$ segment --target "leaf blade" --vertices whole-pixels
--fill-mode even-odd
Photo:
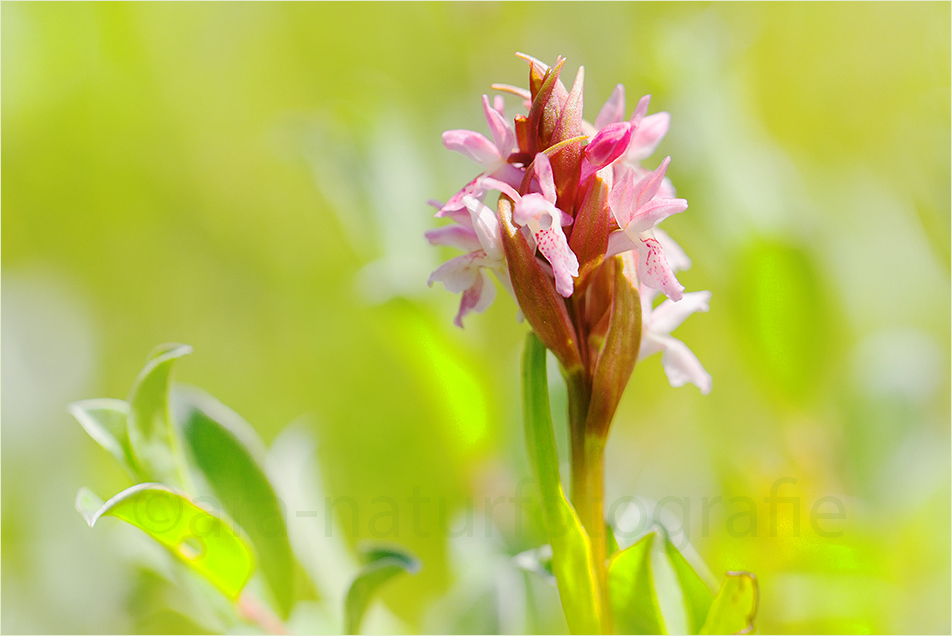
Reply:
[[[80,401],[72,403],[67,407],[69,412],[80,424],[89,435],[117,460],[133,478],[144,478],[135,458],[129,438],[128,425],[129,404],[122,400],[101,398]]]
[[[634,634],[662,634],[666,633],[651,566],[651,556],[653,545],[658,533],[653,530],[629,547],[613,555],[610,561],[608,573],[608,591],[617,633]]]
[[[191,569],[205,578],[231,599],[236,599],[254,570],[254,557],[251,548],[223,519],[195,505],[179,492],[163,484],[153,483],[142,483],[125,490],[110,499],[86,519],[91,528],[104,516],[114,516],[144,531],[161,544]],[[81,497],[84,505],[91,501],[88,490],[82,489],[77,499],[77,508]]]
[[[714,594],[700,575],[667,536],[665,542],[665,550],[674,570],[683,595],[688,617],[688,632],[697,633],[702,627],[714,601]]]
[[[236,413],[209,395],[196,389],[177,388],[172,396],[184,443],[194,466],[199,469],[229,515],[245,532],[257,551],[259,566],[273,593],[282,617],[288,618],[294,598],[294,559],[285,519],[286,512],[264,469],[264,445],[252,427]]]
[[[189,345],[165,344],[154,349],[135,381],[129,395],[128,433],[132,451],[141,470],[149,479],[184,486],[187,479],[187,474],[179,442],[169,419],[168,396],[172,364],[179,358],[192,352]]]
[[[349,587],[345,601],[345,619],[344,634],[357,634],[364,615],[376,591],[385,583],[402,572],[414,574],[420,570],[420,562],[410,554],[401,550],[384,548],[375,548],[365,554],[367,562],[358,573]]]
[[[756,576],[749,572],[738,571],[727,573],[715,598],[704,624],[699,633],[703,635],[712,634],[748,634],[753,632],[759,599],[759,591]]]

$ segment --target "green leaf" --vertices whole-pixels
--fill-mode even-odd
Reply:
[[[685,558],[677,547],[666,536],[665,541],[665,550],[672,565],[682,592],[687,612],[689,633],[697,633],[708,615],[715,595],[695,569]]]
[[[419,571],[420,563],[415,557],[398,549],[386,548],[375,548],[365,552],[365,563],[351,584],[345,600],[345,634],[357,634],[364,614],[374,594],[379,587],[401,572],[415,573]]]
[[[105,502],[97,495],[87,488],[83,487],[78,491],[75,503],[75,507],[82,515],[88,524],[92,527],[95,517]]]
[[[747,572],[739,571],[737,572],[728,572],[714,600],[706,620],[699,633],[703,635],[712,634],[748,634],[753,633],[759,598],[758,582],[754,574]]]
[[[557,453],[549,406],[546,366],[546,348],[535,334],[530,332],[527,337],[523,360],[524,416],[527,448],[531,465],[541,492],[543,513],[552,548],[552,569],[556,578],[565,618],[572,633],[601,633],[600,604],[598,598],[598,588],[593,566],[591,542],[572,506],[564,495],[559,474]]]
[[[196,389],[176,388],[173,394],[176,418],[181,427],[183,440],[193,463],[201,472],[228,514],[246,533],[256,549],[261,570],[273,594],[283,619],[288,617],[294,600],[294,560],[285,519],[286,512],[263,468],[265,452],[264,445],[254,430],[244,419],[212,397]]]
[[[130,406],[128,422],[128,433],[132,451],[142,472],[150,479],[183,486],[187,483],[187,473],[178,439],[170,423],[168,411],[168,392],[172,365],[175,360],[190,353],[192,349],[188,345],[168,344],[157,347],[150,355],[145,366],[139,374],[132,388],[128,401]]]
[[[163,484],[143,483],[132,487],[114,496],[93,513],[90,508],[95,496],[86,489],[80,490],[77,500],[77,507],[92,528],[102,516],[115,516],[143,530],[168,549],[191,569],[204,577],[230,598],[235,599],[249,579],[254,569],[254,557],[250,547],[225,521],[195,505],[182,494]]]
[[[615,554],[610,560],[608,572],[608,590],[616,631],[625,634],[662,634],[666,633],[653,574],[651,560],[653,544],[658,532],[653,530],[629,547]]]
[[[133,478],[140,479],[144,478],[135,459],[129,439],[128,426],[129,404],[122,400],[103,398],[86,400],[70,404],[68,409],[90,436],[114,457]]]

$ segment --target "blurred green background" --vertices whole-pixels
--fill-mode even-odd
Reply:
[[[508,502],[527,473],[520,418],[518,361],[525,330],[506,294],[460,330],[451,325],[459,298],[424,282],[447,253],[428,248],[421,233],[437,225],[425,200],[447,198],[476,173],[474,164],[442,148],[440,133],[452,127],[486,131],[478,97],[495,81],[525,86],[527,73],[514,51],[586,67],[586,117],[591,120],[616,83],[625,83],[631,108],[640,94],[652,93],[651,111],[669,110],[673,126],[652,162],[672,154],[669,175],[692,207],[664,225],[695,261],[680,278],[689,290],[712,289],[711,312],[691,317],[675,334],[692,348],[715,379],[712,394],[668,386],[656,356],[639,364],[617,415],[608,451],[608,505],[630,495],[666,501],[713,572],[747,568],[760,576],[762,632],[949,633],[950,619],[950,9],[949,3],[748,4],[402,4],[30,4],[2,3],[2,632],[32,633],[197,631],[201,624],[175,587],[150,578],[137,560],[148,547],[134,529],[116,523],[91,531],[71,504],[81,484],[107,497],[130,484],[112,461],[65,412],[67,402],[88,397],[124,397],[152,346],[171,341],[191,344],[196,352],[177,365],[177,380],[201,386],[249,420],[270,445],[290,422],[312,433],[317,445],[316,491],[357,502],[358,522],[341,506],[336,537],[351,547],[373,538],[371,520],[388,496],[399,503],[399,526],[385,540],[409,547],[425,564],[420,574],[391,583],[370,631],[561,631],[556,591],[525,578],[508,557],[543,542],[535,524],[522,526]],[[299,538],[325,532],[289,509],[288,523]],[[317,572],[342,558],[317,549],[309,566]],[[466,528],[467,511],[474,511],[473,532],[449,538],[441,527]],[[767,497],[775,483],[782,497],[772,525]],[[843,515],[811,524],[811,511],[837,512]]]

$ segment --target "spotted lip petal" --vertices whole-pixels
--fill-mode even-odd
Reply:
[[[643,284],[649,287],[662,290],[668,297],[675,301],[679,301],[682,297],[684,288],[677,280],[665,257],[659,242],[653,238],[643,238],[637,243],[638,263],[638,275]]]

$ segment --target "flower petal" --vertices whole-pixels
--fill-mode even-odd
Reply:
[[[646,114],[650,103],[651,95],[644,95],[639,100],[630,119],[632,126],[636,127],[640,125]]]
[[[630,223],[635,210],[633,205],[635,196],[635,171],[629,166],[616,164],[614,172],[614,181],[608,200],[610,208],[620,228],[626,228]]]
[[[533,232],[560,224],[553,222],[557,218],[561,219],[560,211],[540,194],[536,193],[531,193],[516,199],[513,215],[513,222],[519,226],[532,226]]]
[[[515,146],[515,134],[502,113],[491,106],[487,95],[483,95],[483,105],[488,124],[495,143],[497,159],[506,160],[509,156]]]
[[[476,233],[472,228],[454,224],[426,231],[425,236],[431,245],[456,247],[468,251],[480,249],[481,245]]]
[[[486,255],[480,249],[454,258],[444,263],[431,274],[427,282],[428,286],[432,286],[434,282],[440,281],[449,292],[459,293],[471,287],[476,281],[479,267]]]
[[[486,272],[481,270],[477,275],[475,281],[472,286],[463,291],[459,310],[453,322],[459,327],[463,328],[462,318],[470,312],[481,312],[488,308],[494,299],[496,294],[495,286],[493,285]]]
[[[572,294],[574,287],[573,277],[577,277],[579,272],[579,264],[576,256],[569,247],[565,236],[560,226],[554,224],[553,226],[534,233],[538,248],[552,266],[556,289],[561,296],[568,298]]]
[[[666,232],[659,228],[652,229],[653,236],[661,245],[667,260],[673,272],[684,271],[690,269],[692,265],[691,260],[677,242],[674,241]]]
[[[651,311],[649,328],[656,333],[670,334],[673,330],[680,326],[687,317],[696,312],[705,312],[709,310],[709,302],[712,295],[710,291],[697,291],[683,294],[681,301],[677,302],[666,300]]]
[[[708,394],[712,387],[712,377],[704,368],[693,352],[681,341],[670,336],[655,336],[663,345],[661,363],[671,386],[676,387],[682,386],[689,382],[698,386],[702,394]]]
[[[620,122],[603,127],[591,140],[584,150],[585,161],[581,171],[580,182],[584,182],[595,172],[610,164],[623,155],[626,151],[630,142],[631,134],[631,125],[627,122]]]
[[[664,339],[659,339],[657,335],[646,329],[643,329],[641,342],[639,352],[639,361],[664,350]]]
[[[606,259],[625,252],[637,249],[640,242],[633,242],[622,229],[611,233],[608,238],[608,244],[605,256]]]
[[[551,163],[548,157],[543,153],[538,153],[535,158],[534,162],[536,175],[538,179],[541,191],[546,200],[553,204],[556,202],[556,191]]]
[[[500,161],[500,157],[497,147],[483,135],[474,131],[458,129],[445,131],[442,135],[443,144],[447,149],[459,152],[484,167],[488,167]]]
[[[626,230],[630,232],[644,232],[653,228],[663,220],[669,216],[680,213],[687,209],[689,203],[684,199],[653,199],[638,208]]]
[[[657,193],[663,181],[668,166],[670,162],[670,156],[664,159],[658,168],[644,176],[634,187],[635,196],[634,207],[639,208],[653,198]]]
[[[638,257],[638,271],[641,282],[646,286],[661,290],[670,298],[675,301],[679,301],[682,297],[684,288],[677,280],[666,260],[660,244],[656,239],[643,236],[637,245]]]
[[[599,130],[610,124],[620,122],[624,120],[625,103],[625,90],[623,84],[618,84],[614,89],[608,99],[602,107],[598,114],[594,123],[595,128]]]
[[[441,207],[435,215],[438,218],[452,216],[455,211],[465,210],[464,198],[470,196],[479,199],[483,197],[488,187],[494,187],[486,185],[484,177],[478,176],[467,184]]]
[[[496,213],[481,201],[471,196],[464,197],[464,202],[471,215],[471,220],[474,232],[480,245],[490,259],[501,259],[503,255],[499,222]]]
[[[633,133],[631,142],[626,156],[627,160],[635,163],[647,158],[652,155],[668,131],[670,120],[670,114],[665,111],[648,116],[643,119]]]

